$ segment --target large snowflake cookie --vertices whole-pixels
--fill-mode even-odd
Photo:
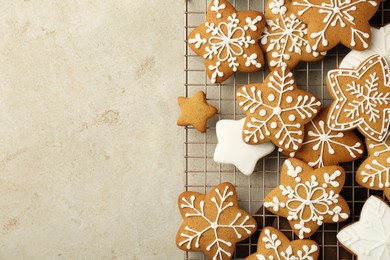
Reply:
[[[308,62],[323,59],[326,52],[320,53],[313,50],[308,40],[307,25],[297,18],[296,15],[291,12],[291,0],[268,0],[267,8],[265,13],[266,21],[266,25],[261,40],[261,46],[267,57],[267,62],[271,68],[285,65],[290,68],[294,68],[300,61]]]
[[[209,258],[215,260],[220,260],[231,259],[235,250],[235,243],[246,239],[256,231],[257,225],[255,219],[248,213],[238,208],[238,202],[236,190],[232,184],[228,183],[222,183],[205,195],[193,192],[185,192],[180,195],[178,201],[180,212],[184,220],[176,236],[176,243],[179,248],[186,251],[201,251]]]
[[[258,43],[265,24],[265,20],[262,13],[254,11],[237,11],[227,0],[213,0],[210,4],[207,14],[205,23],[199,26],[190,33],[188,37],[188,44],[195,53],[201,56],[205,59],[206,70],[209,77],[213,83],[218,83],[222,82],[231,76],[235,71],[250,72],[254,72],[259,70],[263,67],[264,61],[263,55],[260,47]]]
[[[258,160],[266,156],[274,151],[275,147],[271,142],[269,142],[257,145],[250,145],[245,143],[242,139],[242,130],[245,122],[245,118],[240,120],[219,120],[216,126],[216,132],[218,140],[214,155],[214,160],[219,163],[235,165],[244,175],[252,175]]]
[[[357,171],[356,175],[356,179],[357,183],[364,187],[368,189],[379,190],[383,190],[388,199],[390,200],[390,132],[382,142],[377,142],[366,138],[366,143],[369,154],[369,156],[360,166]]]
[[[353,50],[347,54],[338,67],[343,68],[348,68],[355,69],[363,62],[371,56],[375,55],[375,54],[383,56],[390,63],[390,24],[389,24],[382,27],[378,28],[371,27],[371,45],[367,49],[363,51],[359,51]]]
[[[347,203],[339,194],[343,187],[345,179],[345,173],[342,167],[336,166],[328,166],[314,170],[305,163],[297,159],[287,159],[282,167],[280,179],[280,185],[269,193],[264,200],[264,206],[273,213],[283,217],[287,218],[293,231],[302,239],[310,236],[324,223],[333,223],[345,221],[349,217],[350,211]]]
[[[326,122],[327,119],[328,109],[322,109],[319,115],[308,124],[305,127],[305,138],[301,149],[296,152],[286,153],[288,152],[283,152],[284,155],[297,158],[303,160],[310,166],[314,168],[320,168],[325,166],[334,165],[343,162],[349,162],[361,158],[365,151],[363,143],[353,131],[348,131],[342,132],[329,129]]]
[[[356,70],[350,69],[337,69],[329,72],[327,78],[327,86],[334,100],[331,106],[328,116],[328,125],[330,129],[342,131],[358,128],[361,133],[366,137],[378,141],[383,140],[388,132],[390,113],[390,99],[389,66],[386,60],[377,54],[369,58],[360,65]]]
[[[262,231],[258,240],[257,252],[253,254],[246,258],[246,260],[317,260],[319,255],[319,246],[315,241],[306,239],[304,240],[295,240],[291,242],[283,233],[276,229],[272,227],[265,227]]]
[[[320,51],[325,51],[329,50],[340,43],[354,50],[363,50],[369,47],[370,41],[370,29],[369,20],[375,13],[379,6],[380,0],[293,0],[293,11],[304,23],[308,24],[309,43],[313,46],[313,50]]]
[[[349,225],[342,229],[337,235],[337,237],[342,246],[356,255],[359,260],[390,260],[390,208],[387,203],[375,196],[371,196],[365,203],[362,209],[359,221]]]
[[[321,104],[319,100],[311,94],[297,88],[293,74],[284,65],[271,72],[262,84],[252,84],[244,86],[238,89],[237,94],[237,100],[240,106],[247,116],[243,131],[243,138],[246,143],[253,144],[257,144],[271,141],[277,146],[286,151],[298,151],[302,145],[304,136],[304,125],[312,120],[321,109]]]

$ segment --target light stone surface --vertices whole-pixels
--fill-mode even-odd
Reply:
[[[177,96],[182,94],[183,72],[183,1],[123,0],[98,1],[93,0],[0,0],[0,223],[0,259],[182,259],[184,254],[175,247],[175,235],[181,220],[176,203],[177,197],[184,188],[182,128],[176,126],[178,111]]]

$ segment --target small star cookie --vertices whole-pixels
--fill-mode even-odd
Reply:
[[[286,66],[291,69],[295,67],[300,61],[308,62],[322,60],[325,56],[327,52],[320,53],[313,50],[308,40],[307,25],[295,16],[291,11],[291,0],[268,0],[267,8],[265,13],[266,21],[266,25],[261,40],[261,45],[262,49],[266,54],[268,65],[272,68],[283,66]]]
[[[176,236],[176,243],[179,248],[186,251],[201,251],[210,259],[216,259],[221,260],[230,259],[234,253],[236,243],[246,239],[254,233],[257,228],[257,224],[254,218],[248,213],[238,208],[238,202],[236,190],[232,184],[228,183],[222,183],[205,195],[193,192],[185,192],[180,195],[178,201],[180,212],[183,218],[183,222]]]
[[[358,169],[355,177],[358,184],[368,189],[379,190],[383,190],[386,196],[390,201],[390,133],[388,133],[385,139],[381,142],[377,142],[370,139],[366,139],[366,143],[369,155],[369,157],[362,163]]]
[[[177,124],[180,126],[187,126],[191,125],[195,127],[199,132],[204,133],[206,130],[207,120],[216,114],[219,111],[213,106],[208,104],[206,100],[206,96],[204,92],[200,91],[190,98],[182,97],[178,97],[178,101],[181,111],[181,113],[178,119]]]
[[[258,241],[257,252],[253,254],[246,258],[246,260],[272,260],[276,259],[285,260],[317,260],[319,255],[319,246],[315,241],[306,239],[304,240],[295,240],[291,242],[283,233],[276,229],[272,227],[265,227],[262,231],[259,237]]]
[[[305,163],[297,159],[287,159],[284,163],[282,167],[280,179],[280,185],[269,193],[264,200],[264,206],[273,213],[286,218],[289,222],[292,229],[295,233],[301,239],[310,237],[323,223],[335,223],[344,221],[349,217],[350,211],[347,203],[339,194],[343,187],[345,180],[345,173],[342,167],[336,166],[329,166],[317,169],[313,169]]]
[[[374,15],[378,8],[381,0],[347,0],[343,1],[339,0],[293,0],[293,11],[308,27],[309,41],[314,50],[319,52],[328,51],[340,43],[351,49],[358,50],[362,50],[367,49],[370,43],[370,29],[369,20]]]
[[[377,54],[369,58],[360,65],[356,70],[350,69],[337,69],[330,71],[327,76],[327,86],[334,100],[331,106],[328,116],[328,125],[330,129],[338,131],[344,131],[356,128],[366,137],[378,141],[382,141],[385,137],[388,131],[390,114],[390,86],[389,79],[390,75],[389,66],[386,60]]]
[[[188,37],[188,44],[193,51],[205,59],[206,71],[212,83],[218,83],[222,82],[231,76],[235,71],[248,72],[254,72],[259,70],[263,67],[264,59],[260,47],[258,43],[265,24],[265,20],[262,13],[254,11],[237,11],[227,0],[213,0],[210,4],[206,17],[206,22],[193,30]]]
[[[247,117],[243,131],[243,138],[246,143],[251,144],[257,144],[271,141],[277,146],[282,149],[290,152],[299,150],[302,145],[304,134],[304,125],[312,120],[321,109],[321,104],[319,100],[311,94],[297,88],[293,74],[283,66],[276,69],[270,73],[263,83],[252,84],[241,87],[237,91],[237,100],[242,110],[246,113]]]
[[[305,126],[305,138],[301,149],[296,152],[286,153],[288,152],[282,152],[286,156],[297,158],[307,163],[310,167],[317,168],[332,165],[336,165],[342,162],[349,162],[361,158],[363,155],[365,150],[363,144],[357,135],[351,131],[347,131],[343,132],[330,130],[326,124],[328,109],[322,109],[319,115],[313,119],[310,123]]]

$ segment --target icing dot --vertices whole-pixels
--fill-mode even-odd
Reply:
[[[218,223],[214,222],[210,224],[210,227],[213,229],[217,229],[218,227]]]
[[[327,134],[321,134],[323,135],[319,135],[321,136],[319,137],[322,142],[326,142],[329,141],[330,138],[329,137]]]
[[[289,118],[290,121],[294,121],[296,119],[295,115],[290,115]]]
[[[269,94],[268,96],[268,100],[272,102],[273,101],[275,100],[275,95],[273,94]]]
[[[277,127],[277,123],[276,122],[272,122],[270,126],[272,129],[278,128]]]
[[[261,109],[259,113],[261,117],[262,116],[265,116],[267,113],[265,109]]]
[[[290,96],[289,95],[286,99],[287,104],[288,103],[292,103],[293,102],[293,98]]]
[[[273,113],[276,115],[280,115],[282,111],[283,110],[279,107],[275,107],[273,110]]]

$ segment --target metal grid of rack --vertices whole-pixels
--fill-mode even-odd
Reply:
[[[258,223],[258,231],[250,238],[237,244],[234,259],[242,259],[255,252],[257,247],[257,239],[263,227],[272,225],[282,231],[291,239],[297,239],[285,220],[266,211],[262,206],[265,195],[279,184],[279,170],[285,159],[276,149],[271,155],[259,160],[254,173],[249,177],[242,174],[232,165],[221,165],[214,162],[213,155],[217,141],[215,127],[217,121],[223,119],[240,119],[244,116],[236,102],[236,90],[241,86],[256,82],[262,82],[268,73],[268,70],[252,73],[237,73],[232,77],[221,84],[214,84],[209,81],[205,72],[203,59],[195,54],[187,45],[187,36],[193,29],[204,21],[206,11],[211,0],[184,0],[184,60],[185,64],[184,73],[184,96],[188,97],[200,90],[205,91],[209,103],[218,108],[219,114],[209,121],[206,134],[199,134],[194,128],[186,127],[184,131],[184,172],[186,176],[185,190],[205,193],[218,184],[227,181],[235,185],[239,199],[239,206],[253,215]],[[338,230],[343,226],[357,220],[365,200],[371,195],[383,196],[383,192],[371,191],[357,185],[354,180],[354,173],[364,158],[353,162],[340,164],[346,171],[347,176],[345,185],[341,195],[348,201],[351,211],[351,217],[347,222],[336,224],[324,224],[311,238],[321,246],[320,259],[355,259],[355,257],[339,246],[336,237]],[[294,74],[298,87],[312,93],[321,99],[323,106],[329,105],[332,101],[331,97],[326,88],[324,77],[328,71],[334,69],[349,50],[339,45],[338,47],[330,51],[324,60],[312,63],[300,63],[294,70]],[[267,0],[230,0],[237,10],[254,10],[263,11]],[[371,25],[382,26],[390,22],[390,1],[382,3],[377,13],[371,20]],[[187,260],[206,259],[201,252],[186,252],[183,258]]]

